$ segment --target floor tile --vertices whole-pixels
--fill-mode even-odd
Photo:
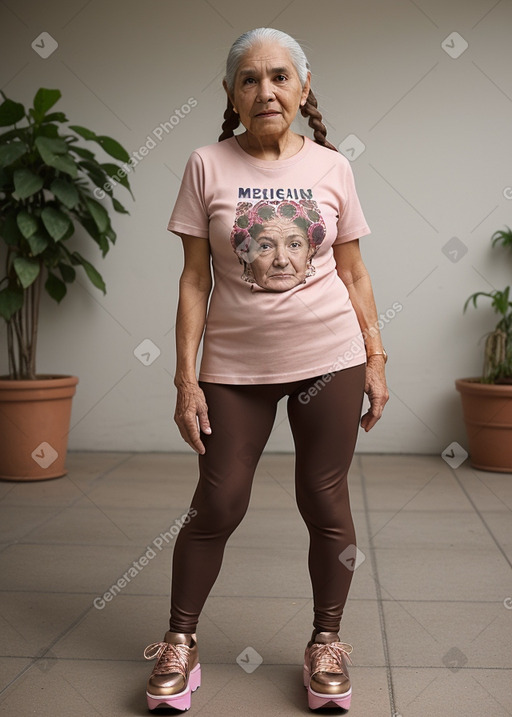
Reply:
[[[372,541],[375,548],[399,548],[406,545],[408,550],[419,549],[425,546],[425,536],[428,536],[428,547],[434,549],[443,548],[450,549],[459,547],[468,550],[477,551],[493,549],[495,545],[491,536],[480,520],[473,513],[467,512],[435,511],[379,511],[373,510],[370,517]]]
[[[60,509],[56,507],[42,507],[35,505],[26,506],[12,505],[6,505],[0,502],[0,542],[6,543],[16,542],[23,539],[39,526],[43,525],[49,521],[53,516],[57,515]]]
[[[456,475],[464,489],[465,489],[478,510],[483,511],[501,511],[510,513],[512,510],[512,475],[505,473],[496,473],[476,470],[464,465],[457,470]]]
[[[478,717],[490,715],[494,717],[510,717],[512,709],[512,697],[510,687],[512,680],[512,672],[508,670],[471,669],[454,667],[433,669],[393,668],[392,675],[395,694],[396,714],[405,717],[425,717],[431,715],[446,715],[452,717]]]
[[[91,605],[91,601],[88,596],[80,594],[65,594],[57,592],[42,593],[38,592],[5,592],[0,594],[2,605],[0,623],[0,650],[2,655],[33,658],[49,647],[51,643],[78,621]]]
[[[14,680],[31,664],[31,659],[12,657],[0,657],[0,693]],[[2,698],[0,694],[0,707]]]
[[[42,526],[32,529],[25,537],[24,542],[37,542],[45,544],[56,543],[68,545],[101,545],[108,546],[123,545],[143,547],[150,544],[161,533],[167,531],[174,523],[175,518],[168,509],[128,508],[124,509],[96,506],[85,497],[72,507],[62,509],[51,521],[44,522]]]
[[[423,548],[379,549],[375,551],[379,569],[378,575],[384,598],[403,600],[480,600],[501,602],[510,592],[509,568],[503,557],[496,549],[466,550],[457,546],[448,550],[441,548]],[[428,535],[425,539],[428,545]]]
[[[512,563],[512,513],[500,511],[494,512],[483,512],[481,515],[492,535]]]
[[[0,556],[0,571],[4,585],[8,585],[11,590],[45,592],[100,594],[127,571],[142,554],[139,548],[118,546],[113,547],[94,546],[52,545],[16,544],[4,550]],[[151,571],[151,561],[142,570]],[[141,568],[136,576],[140,578]],[[154,581],[151,587],[155,588]]]
[[[390,659],[393,666],[444,667],[453,660],[457,660],[466,667],[512,668],[512,656],[507,648],[510,643],[510,630],[511,614],[502,603],[451,602],[385,601],[383,605]]]

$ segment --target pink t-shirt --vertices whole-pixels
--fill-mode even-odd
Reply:
[[[275,161],[258,159],[246,153],[233,138],[195,150],[188,159],[179,193],[168,226],[169,231],[209,239],[214,277],[214,284],[207,315],[199,379],[206,382],[233,384],[261,384],[289,382],[322,375],[365,362],[364,344],[357,318],[344,283],[337,274],[332,245],[353,240],[369,233],[356,192],[350,163],[343,155],[321,146],[306,137],[300,151],[290,158]]]

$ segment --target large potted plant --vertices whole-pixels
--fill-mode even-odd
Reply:
[[[49,112],[62,95],[58,90],[41,88],[36,93],[32,107],[26,111],[23,105],[8,98],[1,92],[3,101],[0,105],[0,202],[0,254],[5,261],[5,271],[0,276],[0,314],[6,322],[8,366],[9,374],[0,377],[0,478],[15,480],[45,479],[65,475],[65,461],[72,400],[78,380],[76,376],[36,374],[36,349],[41,291],[43,287],[51,298],[60,304],[76,275],[75,267],[82,267],[92,284],[105,293],[105,284],[99,272],[71,243],[79,226],[83,228],[79,242],[90,236],[105,257],[116,238],[107,209],[100,200],[109,197],[116,212],[129,213],[113,195],[113,187],[119,182],[131,192],[125,170],[116,163],[99,161],[91,150],[80,145],[80,139],[97,143],[106,154],[123,163],[130,160],[128,153],[116,140],[79,126],[66,126],[68,121],[63,112]]]
[[[501,290],[494,290],[490,292],[477,292],[468,298],[464,307],[464,312],[470,304],[477,308],[477,300],[481,297],[490,300],[493,309],[500,317],[495,329],[486,336],[483,377],[460,379],[456,381],[456,388],[461,394],[464,418],[468,437],[470,461],[473,467],[484,470],[503,472],[512,472],[512,303],[510,299],[510,285]],[[494,233],[491,239],[493,247],[500,246],[512,251],[512,230],[507,226],[505,231],[500,230]]]

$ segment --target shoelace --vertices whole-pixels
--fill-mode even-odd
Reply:
[[[310,649],[311,663],[311,676],[318,672],[337,673],[345,674],[344,669],[344,657],[351,664],[351,660],[349,656],[353,649],[350,644],[338,642],[324,644],[320,643],[312,645]]]
[[[182,644],[172,644],[165,642],[156,642],[146,647],[144,651],[144,657],[149,660],[157,658],[158,661],[153,670],[153,674],[158,675],[162,675],[174,673],[179,673],[186,677],[187,673],[190,647]]]

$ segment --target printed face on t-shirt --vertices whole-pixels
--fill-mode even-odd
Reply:
[[[316,202],[311,199],[297,201],[289,200],[284,201],[262,200],[256,203],[246,202],[239,202],[236,209],[236,215],[231,236],[231,243],[235,253],[244,267],[241,278],[250,283],[256,284],[264,290],[275,292],[284,292],[306,282],[308,277],[314,274],[312,260],[325,236],[325,224],[321,216]]]
[[[251,269],[255,282],[262,288],[272,291],[286,291],[304,282],[306,277],[307,263],[313,252],[306,233],[292,222],[281,219],[276,219],[265,224],[259,233],[253,238],[258,246],[254,252],[254,257],[250,264]]]

